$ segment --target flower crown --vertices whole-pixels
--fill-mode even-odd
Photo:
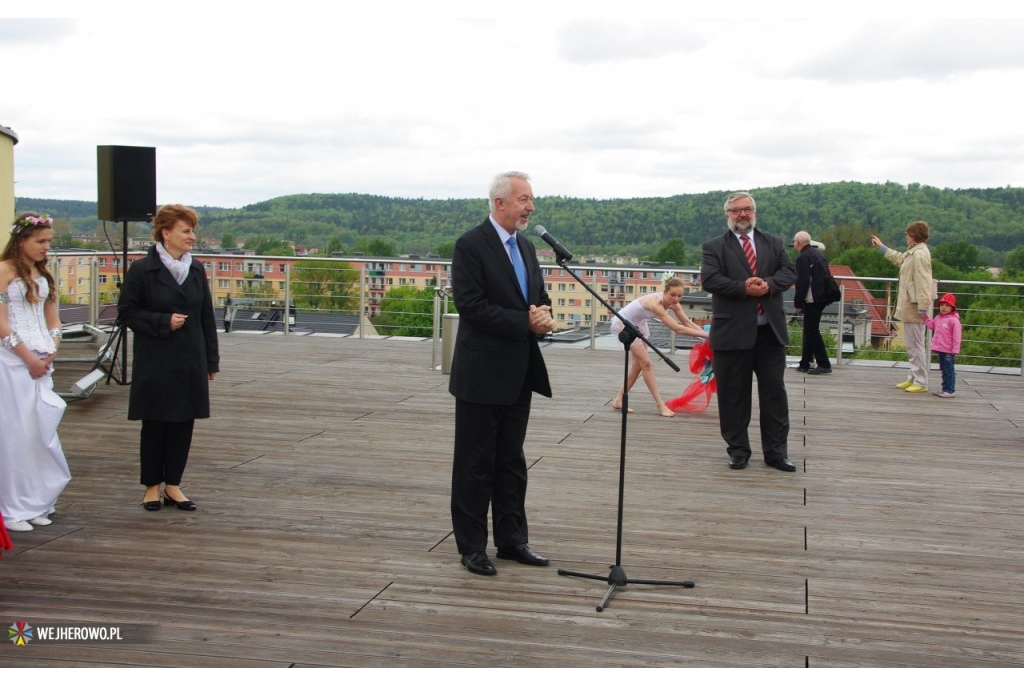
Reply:
[[[669,271],[665,271],[661,276],[661,281],[663,285],[667,285],[670,280],[676,278],[676,273]]]
[[[19,218],[10,227],[10,235],[18,235],[23,229],[38,227],[52,227],[52,218],[47,214],[30,215]]]

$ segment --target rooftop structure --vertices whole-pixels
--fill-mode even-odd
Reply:
[[[1021,447],[1024,443],[1024,396],[1019,375],[962,372],[955,400],[907,394],[892,387],[906,375],[890,363],[839,364],[831,376],[811,377],[787,371],[792,423],[789,452],[799,471],[789,475],[754,463],[744,471],[729,470],[713,401],[707,412],[662,419],[640,387],[630,396],[622,563],[629,577],[695,581],[695,589],[631,585],[617,591],[604,613],[594,611],[606,588],[599,582],[557,575],[558,568],[601,573],[614,561],[620,415],[608,406],[622,377],[623,353],[553,344],[544,348],[556,396],[536,399],[525,451],[530,468],[531,546],[553,560],[551,568],[534,568],[497,560],[497,577],[472,576],[459,565],[448,510],[454,410],[445,376],[432,368],[429,341],[262,334],[221,335],[222,370],[212,385],[213,418],[198,422],[184,489],[199,505],[198,512],[142,511],[138,481],[138,425],[126,421],[128,387],[100,385],[89,399],[70,404],[60,431],[73,476],[50,527],[14,536],[16,548],[0,559],[0,607],[7,622],[138,627],[137,643],[4,646],[0,666],[153,666],[574,667],[1017,667],[1024,666],[1024,626]],[[663,395],[672,397],[692,380],[656,362]],[[68,386],[84,369],[58,363],[58,387]]]

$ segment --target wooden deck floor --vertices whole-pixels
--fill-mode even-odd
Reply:
[[[1020,377],[962,373],[956,399],[908,395],[893,388],[905,372],[890,368],[849,365],[824,378],[787,372],[792,414],[791,457],[801,468],[787,475],[753,461],[746,471],[729,471],[713,404],[706,413],[661,419],[642,384],[631,397],[622,562],[630,579],[695,580],[695,589],[630,584],[616,592],[604,613],[594,611],[608,585],[556,574],[558,568],[601,574],[614,562],[620,416],[607,406],[621,377],[621,352],[549,347],[544,350],[557,396],[536,399],[527,444],[531,545],[554,561],[543,570],[500,561],[496,578],[474,577],[459,566],[448,513],[453,410],[445,376],[430,368],[431,344],[423,341],[233,334],[222,337],[223,368],[214,385],[214,418],[199,423],[184,489],[200,506],[198,513],[141,510],[136,457],[138,426],[126,421],[127,388],[102,385],[90,399],[70,404],[60,432],[74,476],[51,527],[13,535],[17,549],[0,559],[0,621],[11,623],[139,626],[144,639],[123,645],[0,644],[0,666],[77,666],[81,665],[454,667],[777,666],[782,667],[917,666],[1024,667],[1024,383]],[[664,395],[678,394],[691,378],[658,365]],[[57,382],[66,386],[86,369],[64,366]]]

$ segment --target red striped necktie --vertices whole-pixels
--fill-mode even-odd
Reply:
[[[742,247],[753,275],[757,276],[757,264],[756,259],[749,236],[745,234],[741,234]],[[763,305],[759,300],[757,303],[757,313],[760,315],[764,313]]]

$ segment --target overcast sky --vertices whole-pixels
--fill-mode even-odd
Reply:
[[[1018,19],[856,18],[811,19],[571,19],[515,10],[503,19],[410,18],[396,10],[389,19],[346,15],[309,20],[285,17],[288,3],[239,5],[240,17],[180,18],[166,10],[156,20],[143,17],[51,20],[0,20],[0,124],[15,131],[16,195],[23,197],[96,200],[96,145],[156,147],[158,201],[235,207],[287,194],[356,192],[399,197],[483,198],[492,175],[515,168],[532,174],[535,194],[601,198],[644,197],[827,181],[919,183],[950,188],[1024,186],[1024,21]]]

